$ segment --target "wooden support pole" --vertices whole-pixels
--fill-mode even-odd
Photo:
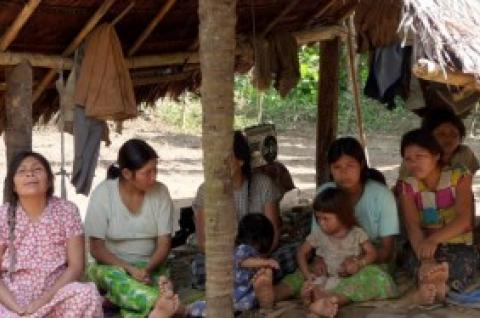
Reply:
[[[236,36],[235,29],[237,17],[236,12],[237,0],[199,0],[199,21],[200,57],[202,77],[201,98],[203,114],[202,130],[203,161],[205,180],[204,186],[205,194],[204,206],[205,214],[205,251],[207,280],[206,284],[207,316],[211,318],[233,318],[233,272],[232,254],[234,246],[234,238],[237,220],[234,206],[232,181],[230,164],[232,156],[234,104],[234,71]]]
[[[64,51],[62,54],[63,57],[67,57],[74,53],[75,49],[77,49],[82,42],[85,38],[93,29],[107,12],[116,0],[105,0],[102,4],[92,16],[70,44]],[[36,88],[33,95],[33,102],[35,102],[54,79],[56,75],[57,70],[51,69],[44,77]]]
[[[355,44],[355,30],[354,26],[353,15],[349,17],[347,22],[349,34],[347,44],[348,48],[349,68],[350,77],[352,84],[352,91],[354,99],[354,103],[356,114],[356,118],[358,133],[359,138],[362,145],[366,154],[367,154],[367,144],[366,137],[364,132],[363,123],[363,117],[361,109],[360,94],[359,82],[357,71],[357,58]]]
[[[24,61],[15,67],[5,69],[5,74],[7,89],[5,96],[5,100],[6,126],[4,136],[6,151],[7,167],[18,152],[32,150],[32,128],[33,124],[32,115],[32,69],[28,62]],[[5,183],[4,192],[4,201],[8,200],[5,195],[9,190]]]
[[[279,15],[276,16],[274,20],[272,20],[262,32],[260,37],[265,37],[281,20],[285,15],[286,15],[302,1],[303,0],[291,0],[291,2],[281,11]]]
[[[30,0],[23,8],[10,27],[9,27],[0,40],[0,52],[5,51],[15,39],[22,28],[28,20],[32,14],[38,6],[42,0]]]
[[[338,120],[339,79],[340,55],[340,46],[341,42],[339,38],[331,40],[320,42],[320,52],[319,75],[317,116],[316,139],[316,184],[320,185],[329,180],[329,169],[327,159],[327,155],[330,144],[336,139]]]
[[[129,50],[128,52],[128,56],[133,56],[148,37],[152,33],[155,28],[161,21],[169,11],[174,4],[175,4],[176,0],[167,0],[167,1],[162,7],[155,17],[154,18],[148,25],[135,42]]]

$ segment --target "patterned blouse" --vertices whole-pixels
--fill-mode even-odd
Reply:
[[[456,194],[456,188],[459,182],[465,177],[471,174],[469,170],[463,166],[458,166],[454,168],[442,170],[440,178],[436,188],[434,191],[428,189],[424,183],[414,177],[406,177],[398,182],[398,188],[399,192],[413,199],[416,206],[420,212],[421,225],[425,230],[432,229],[430,230],[440,229],[451,222],[456,218],[457,214],[455,210]],[[457,244],[462,243],[471,245],[473,241],[473,236],[471,230],[448,240],[446,243],[450,243]]]

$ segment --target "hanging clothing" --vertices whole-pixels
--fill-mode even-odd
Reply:
[[[409,87],[411,75],[411,57],[412,49],[410,46],[402,47],[399,42],[389,46],[376,49],[370,64],[370,70],[364,90],[366,96],[376,99],[382,103],[387,105],[387,109],[393,109],[395,105],[394,97],[399,94],[405,100],[409,94]]]
[[[100,145],[106,126],[105,122],[90,118],[85,115],[85,109],[77,105],[75,109],[74,118],[74,159],[72,171],[72,177],[71,182],[74,186],[77,193],[88,195],[90,191],[99,155]]]
[[[87,40],[85,52],[82,62],[75,94],[75,104],[84,106],[86,116],[101,120],[122,120],[137,117],[137,110],[132,81],[123,54],[121,44],[114,28],[111,24],[102,24],[95,29]]]

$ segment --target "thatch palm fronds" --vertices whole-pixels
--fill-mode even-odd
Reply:
[[[423,58],[434,62],[445,71],[455,71],[474,75],[476,81],[480,83],[480,0],[403,0],[404,4],[402,19],[400,25],[405,34],[412,32],[416,42],[416,60]]]

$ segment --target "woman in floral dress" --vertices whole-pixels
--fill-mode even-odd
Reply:
[[[53,318],[77,317],[88,318],[103,317],[100,297],[93,283],[86,284],[78,282],[82,276],[84,265],[84,237],[80,216],[75,205],[67,201],[53,197],[53,175],[48,161],[38,153],[30,152],[21,152],[11,162],[7,175],[7,203],[0,207],[0,317],[5,318],[23,317],[36,318],[46,317]]]

